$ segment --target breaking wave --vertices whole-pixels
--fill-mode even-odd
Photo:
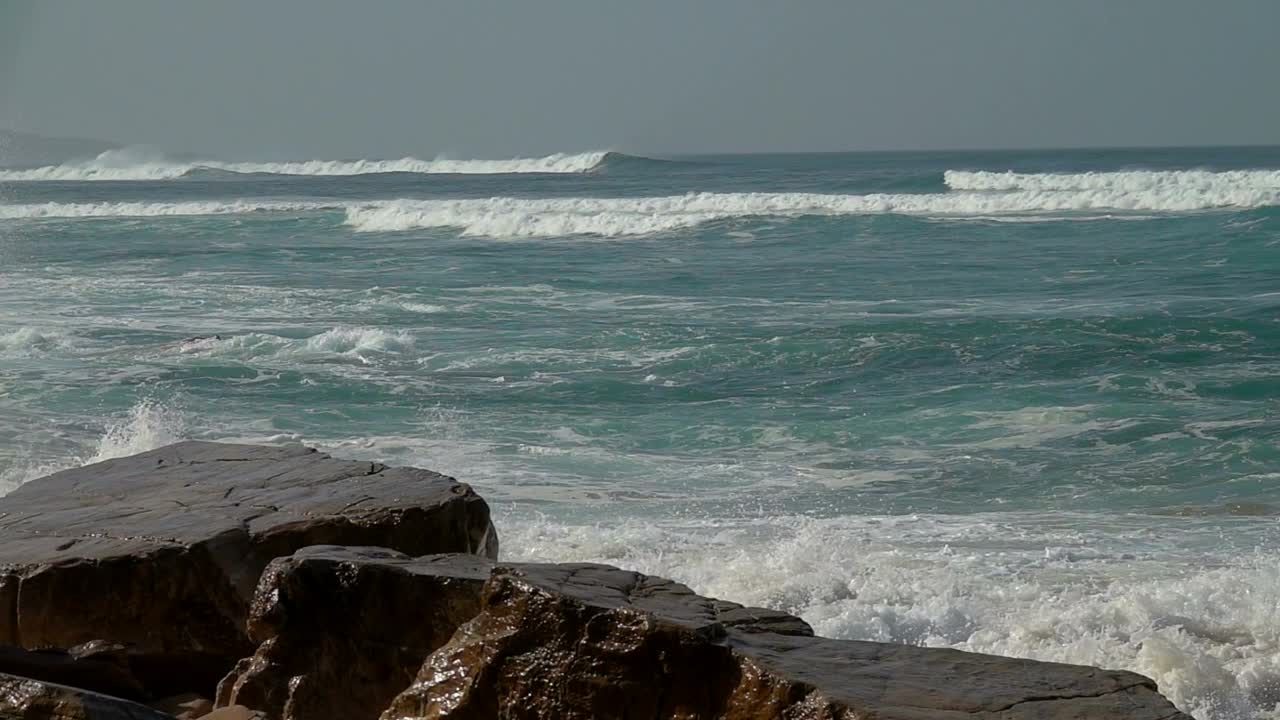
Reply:
[[[529,517],[504,518],[504,558],[510,561],[603,562],[676,579],[708,595],[799,614],[822,636],[926,646],[1135,671],[1156,680],[1162,692],[1180,708],[1203,720],[1273,719],[1280,700],[1280,667],[1274,649],[1279,636],[1273,618],[1280,587],[1280,573],[1264,553],[1227,558],[1177,554],[1172,537],[1197,530],[1185,526],[1141,533],[1141,543],[1128,544],[1139,535],[1119,528],[1083,530],[1100,518],[1081,518],[1070,530],[1020,515],[956,517],[916,515],[819,519],[779,515],[740,524],[727,521],[649,522],[638,520],[612,524],[570,525]]]
[[[794,193],[705,193],[649,198],[504,198],[432,200],[401,200],[372,203],[348,208],[346,222],[358,232],[391,232],[440,227],[457,227],[466,235],[497,237],[548,237],[569,235],[630,236],[670,231],[725,219],[756,216],[854,215],[887,214],[958,217],[1097,212],[1187,212],[1220,209],[1254,208],[1280,204],[1280,186],[1273,188],[1228,187],[1218,188],[1179,187],[1137,190],[1110,188],[1082,190],[1021,190],[1005,192],[953,192],[929,194],[834,195]]]
[[[330,329],[305,338],[290,338],[264,333],[251,333],[226,337],[217,336],[186,341],[176,348],[181,355],[200,357],[214,357],[239,361],[281,360],[290,363],[300,362],[346,360],[368,365],[379,356],[403,354],[413,349],[415,341],[412,335],[404,331],[391,331],[378,328],[341,326]]]
[[[70,338],[64,332],[54,329],[46,329],[31,327],[22,327],[8,332],[0,331],[0,355],[11,354],[23,354],[46,351],[67,346],[70,342]]]
[[[443,158],[424,160],[411,157],[389,160],[320,160],[275,162],[175,161],[153,152],[141,149],[127,148],[108,151],[89,161],[37,168],[0,170],[0,182],[79,181],[145,181],[170,180],[209,171],[239,174],[263,174],[301,176],[345,176],[394,173],[430,174],[525,174],[534,173],[557,174],[590,172],[629,157],[602,151],[571,154],[561,153],[541,157],[494,160],[456,160]]]
[[[1091,191],[1103,190],[1136,193],[1181,193],[1192,191],[1203,193],[1280,192],[1280,170],[1251,170],[1217,171],[1195,170],[1161,171],[1140,170],[1111,172],[1061,173],[1027,173],[949,170],[944,173],[944,182],[951,190],[972,191]]]
[[[168,202],[53,203],[0,205],[0,219],[191,216],[344,210],[346,224],[357,232],[395,232],[431,228],[457,228],[463,235],[502,238],[529,238],[586,235],[620,237],[670,232],[720,220],[761,216],[784,217],[893,214],[929,217],[1028,222],[1051,220],[1151,219],[1152,214],[1247,209],[1280,205],[1280,172],[1198,173],[1115,173],[1068,175],[1020,175],[1008,173],[956,173],[946,175],[951,190],[941,193],[817,194],[809,193],[694,193],[672,196],[608,198],[598,197],[415,199],[354,201],[262,200],[251,199]]]

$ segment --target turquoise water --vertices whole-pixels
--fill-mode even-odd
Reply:
[[[1202,718],[1272,717],[1280,695],[1280,576],[1276,568],[1280,470],[1280,149],[1238,149],[699,157],[667,161],[593,153],[509,163],[183,164],[129,151],[57,168],[0,170],[0,491],[48,471],[189,438],[311,444],[341,455],[432,467],[474,484],[495,506],[508,559],[600,560],[670,576],[725,598],[791,609],[828,635],[926,644],[1132,669],[1153,676],[1175,703]]]

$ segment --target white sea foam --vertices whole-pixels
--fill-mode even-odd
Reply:
[[[942,218],[981,219],[1011,218],[1023,222],[1041,219],[1099,219],[1095,212],[1119,213],[1109,218],[1150,217],[1139,213],[1174,213],[1280,205],[1280,188],[1175,186],[1144,189],[1102,187],[1080,190],[957,191],[948,193],[839,195],[796,193],[694,193],[676,196],[612,198],[586,197],[529,198],[507,197],[434,200],[405,199],[361,202],[262,200],[249,199],[172,202],[47,203],[0,205],[0,219],[85,218],[193,216],[345,210],[347,224],[357,232],[395,232],[429,228],[458,228],[464,235],[500,238],[529,238],[586,235],[621,237],[669,232],[720,220],[765,216],[780,217],[897,214]]]
[[[398,352],[412,348],[414,343],[412,336],[402,331],[393,332],[375,328],[335,328],[306,339],[305,346],[308,350],[321,353],[356,354],[371,352]]]
[[[127,148],[108,151],[89,161],[21,170],[0,170],[0,182],[137,180],[148,181],[176,179],[200,170],[209,170],[246,174],[266,174],[308,176],[346,176],[389,173],[438,174],[472,174],[583,173],[597,168],[607,157],[607,152],[592,152],[573,154],[555,154],[542,157],[487,160],[420,159],[409,157],[391,160],[320,160],[277,162],[174,161],[145,149]]]
[[[61,330],[30,327],[22,327],[8,332],[0,331],[0,354],[19,354],[36,353],[67,346],[71,338]]]
[[[841,195],[794,193],[696,193],[678,196],[615,198],[509,198],[386,201],[347,208],[347,223],[360,232],[393,232],[424,228],[453,227],[468,235],[499,237],[549,237],[571,235],[597,235],[607,237],[651,234],[695,226],[711,221],[756,216],[853,215],[886,214],[956,217],[1095,212],[1185,212],[1227,208],[1249,208],[1280,204],[1280,188],[1230,187],[1204,189],[1187,186],[1151,189],[1101,188],[1082,190],[1021,190],[1006,192],[950,192],[946,193]]]
[[[1280,574],[1271,558],[1225,552],[1211,558],[1187,551],[1188,535],[1203,531],[1205,544],[1219,542],[1216,530],[1185,527],[1154,529],[1142,519],[1104,529],[1096,518],[990,517],[847,517],[821,520],[797,517],[774,517],[753,522],[711,521],[681,525],[642,522],[569,525],[523,517],[502,518],[504,559],[515,560],[606,562],[680,580],[709,595],[799,613],[824,636],[933,646],[1137,671],[1156,680],[1162,691],[1181,708],[1204,720],[1241,720],[1273,716],[1280,697],[1280,630],[1273,618],[1280,597]]]
[[[290,338],[264,333],[250,333],[225,337],[205,338],[176,346],[176,351],[183,355],[217,357],[241,361],[278,361],[290,363],[314,361],[353,360],[367,365],[374,356],[399,354],[413,349],[415,339],[408,332],[365,327],[337,327],[303,338]]]
[[[1280,191],[1280,170],[1245,170],[1223,171],[1187,170],[1162,171],[1148,170],[1072,173],[1027,173],[949,170],[944,175],[945,184],[952,190],[969,191],[1005,191],[1024,190],[1047,191],[1078,191],[1107,190],[1131,192],[1179,193],[1190,191],[1205,193],[1229,194],[1244,191]]]

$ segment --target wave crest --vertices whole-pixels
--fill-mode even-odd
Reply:
[[[346,222],[358,232],[393,232],[442,227],[459,228],[464,235],[499,237],[550,237],[570,235],[627,236],[672,231],[718,220],[758,216],[854,215],[893,214],[944,217],[981,217],[1106,211],[1124,213],[1149,212],[1187,212],[1218,209],[1253,208],[1280,204],[1280,187],[1273,189],[1228,188],[1212,189],[1187,188],[1138,191],[1107,189],[1085,191],[1027,190],[1000,193],[980,192],[955,192],[928,194],[831,195],[798,193],[705,193],[649,198],[502,198],[443,200],[402,200],[371,203],[347,209]]]
[[[944,182],[949,189],[964,191],[1077,191],[1158,192],[1169,193],[1193,191],[1203,193],[1217,193],[1280,190],[1280,170],[1247,170],[1225,171],[1190,170],[1166,171],[1139,170],[1111,172],[1060,173],[1028,173],[948,170],[944,174]]]
[[[279,162],[174,161],[147,149],[127,148],[105,152],[90,161],[18,170],[0,170],[0,182],[83,181],[151,181],[176,179],[204,171],[214,171],[238,174],[261,174],[303,176],[347,176],[395,173],[428,174],[561,174],[591,172],[618,155],[602,151],[571,154],[561,153],[540,157],[493,160],[457,160],[442,158],[426,160],[411,157],[389,160],[318,160]]]
[[[395,331],[372,327],[340,326],[303,338],[290,338],[264,333],[251,333],[226,337],[212,337],[184,342],[175,349],[182,355],[198,357],[213,357],[236,361],[261,361],[286,360],[291,363],[316,361],[320,362],[340,360],[369,364],[377,357],[399,355],[414,350],[415,338],[407,331]]]
[[[17,354],[47,351],[53,349],[65,347],[70,344],[70,337],[58,329],[46,329],[31,327],[22,327],[9,332],[0,331],[0,354]]]
[[[879,193],[858,195],[803,193],[703,193],[650,197],[512,197],[346,201],[289,201],[242,199],[221,201],[64,203],[0,205],[0,219],[195,216],[273,212],[296,213],[343,209],[346,224],[356,232],[396,232],[435,228],[455,228],[468,237],[521,238],[577,236],[623,237],[676,231],[714,221],[762,216],[783,217],[895,214],[927,217],[1027,222],[1053,220],[1148,219],[1154,214],[1250,209],[1280,205],[1280,171],[1133,173],[1034,175],[950,171],[946,178],[952,189],[941,193]]]

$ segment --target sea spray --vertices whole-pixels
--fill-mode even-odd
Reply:
[[[67,455],[39,457],[35,449],[26,450],[25,459],[0,470],[0,494],[4,494],[29,481],[67,469],[152,450],[186,439],[189,433],[186,413],[176,399],[162,401],[156,398],[148,397],[137,401],[123,417],[108,420],[100,436],[87,448]]]

